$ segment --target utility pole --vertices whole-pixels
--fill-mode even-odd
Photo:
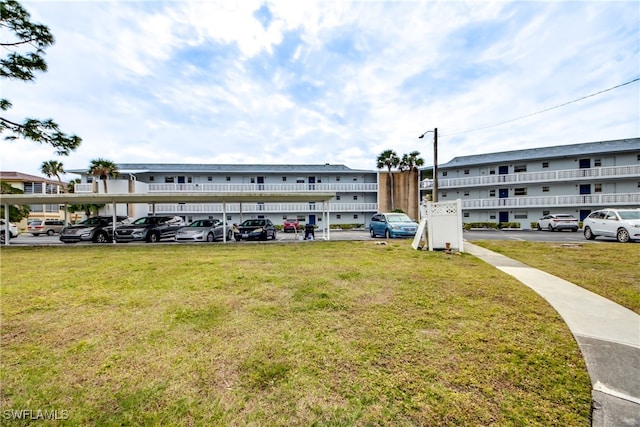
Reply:
[[[422,134],[417,138],[422,138],[428,133],[434,132],[434,157],[433,178],[432,202],[438,202],[438,167],[437,169],[438,161],[437,159],[438,131],[435,127],[433,131],[427,131]]]

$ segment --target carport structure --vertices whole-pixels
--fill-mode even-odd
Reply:
[[[116,193],[112,194],[96,193],[31,194],[1,194],[1,201],[4,207],[5,217],[5,235],[9,235],[9,206],[14,205],[47,204],[54,204],[65,205],[65,213],[69,204],[111,204],[113,208],[113,222],[116,223],[116,204],[129,204],[144,203],[153,205],[152,212],[155,212],[155,204],[160,203],[221,203],[223,207],[223,222],[226,229],[226,207],[228,203],[259,202],[322,202],[322,215],[326,220],[325,227],[322,231],[322,238],[330,240],[330,228],[329,201],[335,197],[335,192],[255,192],[251,193],[245,192],[173,192],[169,193],[146,193],[142,194],[130,193]],[[5,245],[10,245],[10,239],[5,239]]]

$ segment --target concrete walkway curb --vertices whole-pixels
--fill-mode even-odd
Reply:
[[[599,427],[640,426],[640,316],[632,311],[596,294],[569,282],[499,254],[465,241],[464,246],[465,252],[477,257],[519,280],[547,300],[561,316],[574,336],[583,354],[592,384],[592,426]]]

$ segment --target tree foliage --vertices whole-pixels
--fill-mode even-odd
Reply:
[[[393,183],[393,176],[391,173],[392,168],[398,167],[401,159],[400,159],[395,151],[389,149],[382,152],[378,157],[376,162],[377,168],[381,169],[386,167],[388,170],[388,178],[390,182],[389,189],[389,193],[391,204],[391,211],[395,208],[394,204]]]
[[[2,28],[2,39],[0,45],[7,53],[6,57],[0,59],[0,77],[10,79],[25,81],[34,81],[37,72],[47,72],[47,66],[44,56],[46,48],[54,44],[54,37],[45,25],[31,22],[29,13],[16,0],[0,0],[0,28]],[[58,155],[67,155],[72,151],[78,148],[82,141],[80,137],[63,133],[57,124],[52,119],[40,120],[32,118],[26,118],[22,123],[0,116],[0,134],[7,134],[4,139],[12,141],[20,138],[27,139],[40,143],[51,145]],[[8,99],[0,99],[0,111],[9,111],[12,105]],[[12,40],[3,40],[9,36]]]
[[[90,175],[100,178],[104,184],[104,193],[107,193],[107,178],[116,178],[119,174],[119,169],[116,163],[106,159],[99,158],[91,161],[88,171]]]

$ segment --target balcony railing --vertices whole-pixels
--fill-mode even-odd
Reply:
[[[323,203],[318,203],[230,203],[225,205],[226,213],[319,213],[323,212]],[[219,213],[223,212],[223,205],[220,203],[163,203],[155,205],[155,209],[150,207],[150,211],[154,210],[155,213],[172,214],[194,214]],[[329,206],[329,212],[376,212],[378,208],[377,203],[331,203]]]
[[[241,192],[248,192],[252,193],[261,192],[277,193],[283,192],[377,192],[378,188],[377,183],[336,183],[274,184],[220,184],[198,183],[181,184],[173,183],[155,183],[149,185],[149,192],[221,192],[226,193]]]
[[[603,207],[616,206],[629,206],[631,207],[640,206],[640,193],[623,193],[619,194],[599,194],[577,195],[546,196],[542,197],[517,197],[462,200],[462,209],[482,209],[503,208],[507,207],[516,208],[547,207],[578,207],[583,206],[588,207],[599,206]]]
[[[558,181],[567,181],[592,180],[595,178],[604,178],[608,179],[640,177],[640,165],[633,165],[631,166],[621,166],[578,169],[551,171],[535,172],[528,172],[460,178],[438,178],[438,185],[439,189],[455,188],[464,188],[477,186],[498,185],[553,182]],[[421,189],[433,189],[433,180],[425,180],[421,182]]]

